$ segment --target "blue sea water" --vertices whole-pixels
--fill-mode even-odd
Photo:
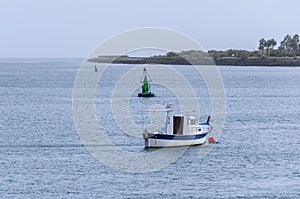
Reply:
[[[226,121],[219,142],[208,155],[202,159],[198,156],[200,147],[190,147],[181,158],[161,170],[145,173],[127,173],[109,168],[94,158],[81,143],[74,124],[72,108],[72,95],[74,82],[82,60],[78,59],[0,59],[0,198],[300,198],[300,75],[300,67],[252,67],[224,66],[218,67],[223,78],[226,91]],[[116,144],[125,146],[125,150],[143,151],[143,140],[134,138],[118,139],[120,135],[105,125],[108,121],[104,120],[104,127]],[[106,83],[110,86],[129,65],[116,66],[109,69]],[[187,66],[176,66],[175,68],[191,78],[191,84],[201,84]],[[99,117],[105,112],[109,112],[109,107],[102,103],[95,106]],[[130,103],[142,106],[138,100],[133,99]],[[105,100],[105,93],[96,94]],[[164,100],[163,95],[152,100]],[[203,109],[206,114],[210,110]],[[107,113],[106,118],[111,118]]]

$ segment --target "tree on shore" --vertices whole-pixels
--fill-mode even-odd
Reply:
[[[292,37],[290,45],[293,52],[293,54],[295,57],[298,53],[299,47],[299,36],[300,35],[296,34]]]
[[[269,40],[271,44],[271,49],[274,50],[274,48],[277,44],[276,40],[272,38],[273,39]]]
[[[268,40],[269,43],[271,48],[269,50],[269,57],[270,55],[270,51],[273,52],[274,50],[274,48],[277,44],[276,40],[272,38],[273,39]]]
[[[279,49],[281,53],[281,56],[284,56],[289,53],[290,49],[290,45],[289,45],[291,40],[291,36],[290,35],[286,35],[282,41],[281,40]]]
[[[272,45],[271,42],[271,40],[267,40],[266,42],[267,52],[267,56],[271,55],[270,54],[270,49]]]
[[[281,56],[295,56],[299,54],[299,36],[300,35],[296,34],[292,37],[291,35],[286,35],[282,41],[281,41],[279,49],[281,53]]]
[[[264,54],[264,50],[266,46],[267,48],[267,41],[263,38],[259,40],[259,45],[258,49],[261,50],[261,56],[265,55]]]
[[[269,56],[270,56],[270,52],[274,50],[274,48],[277,44],[278,43],[274,40],[276,39],[271,38],[273,39],[266,40],[263,38],[259,40],[259,46],[258,48],[261,52],[261,56],[264,56],[265,51],[266,51],[266,55]]]

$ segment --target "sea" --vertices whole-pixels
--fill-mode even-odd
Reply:
[[[158,163],[157,169],[151,170],[127,171],[108,165],[98,157],[94,156],[82,140],[75,121],[73,103],[74,87],[83,59],[59,58],[1,58],[0,64],[0,198],[174,198],[300,198],[300,67],[218,66],[226,96],[224,124],[215,144],[206,143],[205,145],[186,148],[183,154],[166,165],[163,159]],[[96,92],[95,113],[104,135],[117,147],[135,154],[152,154],[158,150],[145,150],[142,137],[135,137],[122,132],[122,125],[126,125],[126,120],[117,122],[112,111],[112,90],[120,78],[136,65],[116,65],[108,67],[99,81]],[[170,101],[175,106],[179,105],[171,90],[155,82],[154,75],[152,90],[157,96],[151,99],[140,99],[135,96],[137,89],[130,98],[128,103],[130,119],[136,121],[135,125],[141,125],[139,110],[154,104],[163,107]],[[200,109],[199,121],[205,121],[207,116],[211,114],[211,101],[207,87],[191,66],[170,66],[185,77],[195,91]],[[212,148],[203,158],[199,155],[202,149]],[[171,149],[165,153],[176,154],[176,149]],[[94,75],[94,65],[89,72]],[[215,121],[212,116],[212,126]],[[122,166],[123,161],[117,163]],[[127,157],[123,156],[124,163]]]

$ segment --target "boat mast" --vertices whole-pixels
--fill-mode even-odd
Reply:
[[[172,104],[167,104],[166,107],[167,111],[166,109],[167,116],[166,114],[166,122],[165,126],[166,134],[168,134],[168,124],[172,123],[171,122],[170,119],[171,121],[170,116],[170,112],[174,111],[172,109]]]

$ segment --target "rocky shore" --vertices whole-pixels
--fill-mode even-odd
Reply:
[[[164,56],[156,57],[141,57],[117,56],[98,56],[100,57],[89,59],[88,62],[105,63],[128,64],[158,64],[179,65],[189,65],[193,64],[204,65],[212,65],[214,64],[213,59],[209,57],[205,58],[193,59],[186,59],[179,57],[162,57]]]
[[[223,65],[242,66],[300,66],[300,58],[286,57],[253,57],[245,59],[239,58],[223,58],[215,59],[214,61],[216,65]]]

